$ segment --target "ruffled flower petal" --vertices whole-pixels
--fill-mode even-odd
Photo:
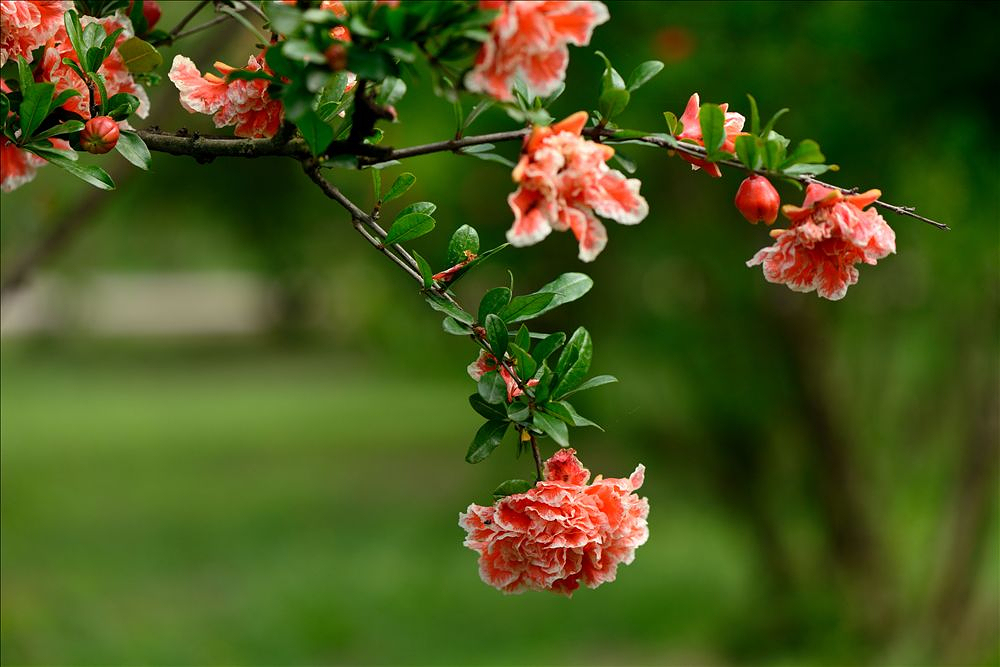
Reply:
[[[32,51],[45,44],[63,24],[63,14],[74,6],[72,0],[1,0],[0,5],[0,67],[20,56],[25,58],[28,63],[32,62]]]

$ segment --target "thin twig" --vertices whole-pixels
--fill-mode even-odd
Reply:
[[[186,30],[171,37],[170,42],[173,42],[196,33],[203,31],[233,18],[232,14],[226,13],[207,22]]]
[[[535,436],[530,431],[526,431],[529,435],[534,460],[536,469],[537,478],[538,482],[544,480],[543,472],[543,468],[541,459]]]

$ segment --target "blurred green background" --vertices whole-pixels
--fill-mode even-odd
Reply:
[[[611,17],[587,48],[573,49],[566,94],[553,107],[558,117],[595,106],[603,49],[623,72],[652,57],[667,62],[665,71],[634,96],[622,125],[663,132],[662,111],[681,112],[691,91],[746,113],[745,93],[753,92],[765,113],[791,106],[778,128],[793,139],[814,138],[842,169],[831,181],[873,188],[953,227],[947,234],[908,218],[891,217],[899,253],[867,268],[844,301],[832,303],[769,284],[742,263],[768,241],[766,230],[746,224],[731,204],[740,174],[713,180],[659,151],[630,146],[621,151],[637,162],[652,214],[637,228],[609,224],[610,243],[596,264],[581,266],[571,236],[557,233],[533,248],[503,252],[457,288],[468,303],[515,271],[520,292],[533,290],[560,272],[585,269],[597,282],[589,296],[540,320],[546,331],[588,326],[595,338],[594,372],[617,374],[622,382],[581,396],[577,407],[608,430],[578,431],[574,444],[591,470],[619,477],[646,463],[651,537],[614,584],[567,599],[542,593],[505,597],[481,582],[456,520],[469,501],[485,502],[497,482],[528,473],[508,445],[477,467],[462,460],[478,419],[467,405],[472,344],[447,335],[406,277],[358,239],[341,210],[317,193],[293,162],[275,160],[196,162],[157,154],[149,175],[115,165],[120,191],[96,194],[50,166],[31,184],[0,199],[3,269],[67,218],[80,222],[74,236],[25,289],[4,299],[0,436],[2,440],[2,657],[5,664],[110,664],[995,665],[1000,659],[997,415],[1000,176],[995,118],[997,5],[992,3],[737,3],[611,2]],[[449,233],[463,223],[476,225],[487,247],[500,243],[510,222],[508,170],[469,158],[439,154],[407,162],[419,181],[405,201],[436,201],[439,229],[414,246],[440,268]],[[141,306],[167,321],[184,319],[189,298],[225,311],[232,300],[198,286],[222,275],[252,287],[249,311],[261,316],[246,332],[129,335],[129,326],[108,326],[108,286],[152,277],[184,276],[168,300],[139,291]],[[453,134],[452,111],[424,78],[412,84],[385,143],[407,146]],[[233,28],[164,51],[242,65],[253,41]],[[183,113],[168,82],[156,93],[150,125],[210,130],[208,120]],[[370,204],[368,175],[337,170],[330,177],[358,202]],[[49,313],[43,330],[17,335],[18,308]],[[512,121],[491,110],[472,131],[508,129]],[[171,26],[191,3],[167,2],[163,25]],[[801,193],[780,185],[784,200],[798,204]]]

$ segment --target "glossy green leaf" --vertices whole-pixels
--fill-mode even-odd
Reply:
[[[447,249],[447,265],[453,266],[469,259],[468,254],[474,254],[478,253],[480,243],[477,231],[472,227],[468,225],[461,225],[453,234],[449,242]]]
[[[563,393],[561,396],[563,398],[576,393],[608,384],[619,382],[616,377],[609,375],[600,375],[589,379],[572,389]]]
[[[494,314],[488,314],[485,319],[484,324],[486,331],[486,337],[491,349],[493,355],[498,359],[503,359],[508,347],[509,339],[506,324],[501,318]]]
[[[561,447],[569,447],[568,429],[566,423],[555,417],[540,411],[536,411],[533,416],[533,425],[552,438]]]
[[[752,170],[759,168],[758,163],[759,156],[757,149],[757,143],[758,139],[754,136],[746,135],[741,135],[736,138],[735,144],[736,154],[738,158],[747,168]]]
[[[404,194],[414,185],[416,178],[412,173],[404,172],[397,177],[386,194],[383,198],[383,202],[388,202],[400,197]]]
[[[501,404],[505,402],[507,394],[506,385],[504,381],[496,371],[492,371],[483,375],[477,383],[477,389],[478,393],[487,403],[496,404]]]
[[[162,55],[149,43],[137,37],[132,37],[123,41],[117,48],[126,66],[131,73],[144,73],[152,71],[163,63]]]
[[[582,383],[590,367],[593,352],[591,337],[585,328],[580,327],[573,334],[560,356],[555,369],[558,379],[552,391],[552,396],[559,398]]]
[[[664,117],[670,133],[672,136],[677,134],[678,129],[679,121],[677,117],[673,112],[668,111],[663,113]]]
[[[784,169],[795,164],[820,164],[825,161],[825,157],[821,151],[818,143],[812,140],[806,139],[801,141],[782,163],[780,168]]]
[[[433,272],[428,262],[417,252],[413,251],[411,253],[418,266],[418,270],[421,276],[424,288],[430,288],[433,283]]]
[[[553,300],[555,294],[539,292],[537,293],[515,297],[510,302],[499,314],[502,319],[509,323],[514,323],[532,318],[545,311],[546,306]]]
[[[506,406],[507,416],[511,421],[518,422],[524,422],[530,417],[531,411],[529,405],[521,400],[516,400]]]
[[[22,142],[30,140],[34,132],[47,116],[51,100],[54,94],[55,85],[51,83],[36,83],[24,92],[19,111],[20,117],[21,135],[20,139]]]
[[[486,292],[480,302],[478,310],[478,321],[483,322],[488,315],[497,313],[505,307],[510,302],[511,296],[511,292],[509,288],[505,287],[497,287]]]
[[[629,92],[633,92],[657,75],[664,67],[664,63],[656,60],[648,61],[642,63],[633,70],[629,77],[627,88]]]
[[[506,407],[501,404],[488,403],[480,394],[476,393],[469,396],[469,402],[472,408],[479,414],[488,420],[501,421],[507,420],[508,417]]]
[[[526,325],[522,324],[515,337],[514,342],[519,346],[525,350],[530,349],[531,341],[531,335],[529,330]]]
[[[454,303],[435,293],[432,292],[427,294],[426,301],[435,309],[453,318],[462,323],[470,325],[474,322],[473,317]]]
[[[577,300],[586,294],[593,287],[593,280],[584,273],[571,272],[565,273],[538,289],[536,293],[551,293],[553,297],[536,315],[544,313],[564,304]]]
[[[435,227],[435,221],[431,216],[421,213],[410,213],[396,218],[389,229],[384,243],[388,245],[410,241],[428,233]]]
[[[70,120],[45,130],[34,135],[33,140],[36,141],[81,131],[84,127],[84,123],[80,121]]]
[[[411,213],[421,213],[431,215],[436,211],[436,205],[430,202],[416,202],[407,206],[400,211],[397,217],[401,217]]]
[[[764,137],[767,137],[773,129],[778,119],[788,112],[789,108],[783,108],[775,113],[762,129],[760,135]]]
[[[578,427],[592,426],[603,431],[604,429],[594,422],[578,414],[573,406],[569,403],[565,401],[554,401],[546,404],[545,410],[554,415],[571,426]]]
[[[105,190],[112,190],[115,186],[111,177],[102,168],[92,165],[80,165],[76,160],[75,153],[71,157],[64,151],[49,148],[35,144],[25,145],[25,149],[30,151],[93,186]]]
[[[699,121],[702,132],[704,147],[708,156],[711,156],[722,148],[725,140],[724,123],[724,113],[718,105],[707,103],[701,105],[699,113]]]
[[[514,358],[516,365],[518,377],[527,380],[533,377],[538,367],[537,363],[528,351],[515,343],[511,343],[509,346],[510,355]]]
[[[475,464],[485,459],[500,445],[510,424],[508,421],[487,421],[478,430],[465,457],[467,462]]]
[[[505,497],[516,494],[524,493],[534,487],[536,483],[525,480],[519,479],[512,479],[504,482],[497,487],[492,493],[494,500],[499,500]]]
[[[115,148],[124,158],[134,165],[147,171],[151,163],[151,154],[146,145],[139,135],[132,131],[121,131],[118,142],[116,143]]]
[[[442,327],[445,332],[452,335],[466,336],[470,334],[471,332],[467,326],[463,325],[453,318],[449,316],[443,319],[442,323]]]

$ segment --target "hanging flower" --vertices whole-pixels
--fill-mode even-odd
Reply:
[[[604,3],[593,1],[524,1],[480,0],[482,9],[496,9],[501,11],[490,27],[490,36],[480,49],[474,66],[465,79],[465,85],[470,90],[488,94],[502,101],[513,101],[512,89],[515,77],[520,75],[531,92],[538,96],[548,95],[555,91],[564,79],[569,58],[567,43],[583,46],[589,44],[593,29],[608,20],[609,14]]]
[[[553,229],[561,231],[572,230],[579,243],[579,259],[589,262],[596,258],[607,244],[607,232],[594,213],[624,224],[636,224],[645,218],[648,212],[647,201],[639,195],[640,180],[626,178],[621,172],[609,169],[605,162],[614,155],[614,148],[585,139],[580,135],[588,115],[581,111],[560,122],[548,127],[536,126],[526,140],[521,158],[513,173],[513,179],[521,186],[507,198],[515,217],[514,224],[507,233],[507,240],[514,246],[527,246],[544,239]]]
[[[589,485],[590,471],[582,467],[573,449],[562,449],[545,463],[544,479],[527,492],[508,496],[489,506],[471,505],[459,518],[459,525],[468,532],[463,545],[479,553],[479,573],[484,582],[506,593],[518,593],[528,590],[547,590],[570,596],[582,583],[592,588],[615,580],[619,564],[630,564],[634,559],[634,550],[648,540],[648,500],[633,493],[643,485],[645,466],[639,465],[629,478],[603,480],[600,475]]]
[[[690,98],[686,108],[680,120],[683,130],[676,138],[680,139],[689,139],[704,147],[704,143],[699,119],[700,101],[698,93],[694,93]],[[721,149],[731,153],[735,151],[735,138],[740,135],[746,119],[740,113],[728,112],[728,103],[719,105],[724,114],[724,127],[725,139]],[[718,164],[714,163],[680,152],[682,158],[692,164],[693,169],[703,168],[709,175],[717,178],[722,176]]]
[[[268,81],[262,79],[226,81],[225,76],[237,69],[217,61],[214,66],[222,75],[208,73],[202,76],[193,62],[185,56],[176,55],[168,76],[179,90],[181,106],[190,112],[212,115],[216,127],[235,125],[235,135],[242,137],[273,137],[278,130],[283,118],[283,107],[280,101],[271,99],[267,92]],[[245,70],[252,72],[263,70],[267,71],[263,56],[251,56]]]
[[[0,67],[20,56],[25,58],[27,62],[32,62],[32,51],[45,44],[63,24],[63,14],[74,6],[72,0],[0,0]]]
[[[55,84],[55,95],[72,88],[81,94],[71,98],[62,107],[87,119],[91,118],[89,105],[90,99],[87,85],[74,70],[63,62],[64,58],[80,63],[64,28],[60,27],[48,42],[42,64],[41,79]],[[98,70],[103,78],[108,98],[120,93],[136,95],[140,102],[135,114],[144,119],[149,114],[149,100],[144,88],[135,82],[116,47],[104,61]],[[81,23],[84,27],[98,22],[109,35],[120,27],[124,30],[116,40],[116,46],[133,35],[132,26],[127,17],[116,15],[99,19],[88,16],[81,16]],[[125,120],[120,125],[128,130],[129,126]]]
[[[786,284],[792,291],[805,292],[816,290],[819,296],[832,300],[838,300],[844,297],[849,286],[857,283],[859,272],[855,265],[862,262],[873,265],[896,250],[894,231],[874,209],[863,210],[878,199],[881,193],[874,189],[858,195],[844,195],[841,191],[810,183],[802,207],[786,206],[781,210],[793,224],[788,230],[772,230],[771,234],[776,240],[775,244],[761,250],[747,262],[747,266],[762,265],[765,278],[770,282]]]

